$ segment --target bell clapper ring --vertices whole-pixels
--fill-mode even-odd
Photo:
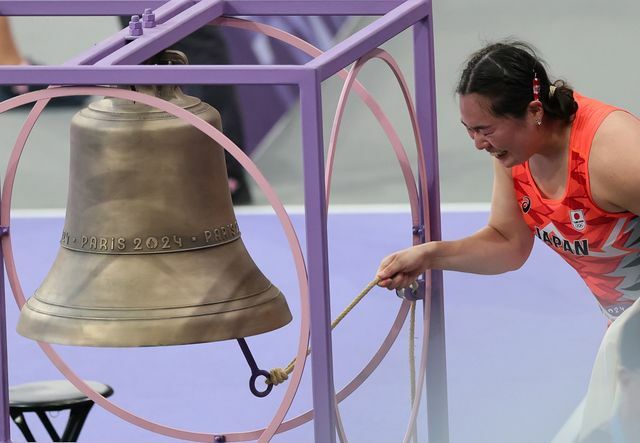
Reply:
[[[238,338],[237,340],[244,356],[251,370],[252,374],[249,381],[249,388],[253,395],[262,398],[267,396],[271,391],[274,385],[270,383],[266,384],[267,388],[261,391],[256,386],[256,380],[261,376],[269,380],[270,374],[268,371],[258,368],[257,364],[251,352],[245,339],[243,338]]]
[[[411,301],[424,300],[424,285],[425,281],[421,278],[420,278],[410,284],[408,288],[400,288],[396,289],[396,295],[401,298]]]

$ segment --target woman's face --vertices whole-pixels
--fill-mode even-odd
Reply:
[[[518,119],[510,117],[497,117],[491,113],[489,99],[476,93],[459,96],[461,121],[472,139],[477,149],[486,151],[500,162],[504,167],[510,167],[527,161],[535,152],[535,148],[538,144],[540,128],[537,124],[537,118],[535,114],[527,112],[524,118]]]

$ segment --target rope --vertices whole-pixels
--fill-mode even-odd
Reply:
[[[376,278],[369,283],[354,299],[331,324],[331,330],[333,330],[356,305],[378,284],[379,280]],[[269,371],[270,375],[265,381],[264,383],[276,385],[280,384],[287,380],[294,368],[296,359],[295,358],[284,368],[276,368]],[[311,348],[309,347],[306,353],[307,357],[311,352]]]
[[[411,406],[413,406],[415,402],[416,380],[415,353],[415,319],[416,303],[415,301],[411,303],[410,310],[409,342],[409,360],[411,395]],[[412,430],[413,438],[413,442],[417,443],[417,431],[415,424]]]
[[[414,300],[410,306],[409,346],[409,363],[411,391],[411,406],[415,403],[416,378],[415,357],[415,319],[416,303]],[[354,299],[331,324],[332,331],[356,305],[378,284],[379,280],[376,278],[369,283]],[[269,371],[270,375],[265,381],[266,384],[278,385],[287,380],[289,375],[293,372],[296,360],[295,358],[284,368],[274,368]],[[417,443],[418,437],[415,425],[411,432],[413,442]],[[307,357],[311,352],[310,346],[305,353]]]

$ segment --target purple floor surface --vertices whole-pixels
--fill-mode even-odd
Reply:
[[[536,245],[530,261],[519,271],[499,276],[479,276],[448,272],[445,277],[449,411],[452,443],[537,443],[549,441],[584,393],[592,364],[605,323],[585,286],[572,270],[541,245]],[[82,378],[108,382],[116,391],[111,399],[125,409],[166,425],[199,432],[223,433],[253,430],[268,424],[286,389],[278,386],[267,399],[254,398],[246,387],[250,372],[235,341],[195,345],[154,348],[107,349],[55,346],[60,353]],[[331,215],[329,230],[333,317],[372,279],[381,257],[410,243],[410,221],[407,213],[348,213]],[[366,383],[342,403],[340,409],[350,443],[394,443],[402,440],[410,410],[407,327],[387,357]],[[260,367],[285,366],[293,356],[299,333],[299,298],[293,262],[282,232],[274,215],[240,214],[238,219],[247,248],[262,271],[285,293],[294,315],[293,322],[282,329],[247,339]],[[335,378],[338,389],[348,383],[376,351],[389,328],[400,303],[394,294],[376,288],[333,332]],[[18,270],[25,294],[32,294],[46,273],[57,251],[63,220],[59,218],[15,218],[11,229]],[[61,378],[35,343],[15,333],[18,311],[9,290],[7,296],[10,384]],[[79,440],[87,442],[177,441],[142,430],[97,407],[91,413]],[[453,238],[470,233],[482,226],[487,216],[484,212],[444,212],[443,217],[443,238]],[[305,374],[289,418],[307,410],[311,403],[309,370]],[[273,441],[301,443],[314,441],[311,423],[276,437]],[[427,442],[424,407],[419,432],[420,442]],[[304,232],[302,215],[291,216],[300,236]],[[12,427],[13,442],[24,441],[17,428]],[[65,418],[62,414],[52,421],[60,427]],[[36,434],[45,440],[43,430],[34,424]],[[418,325],[417,336],[422,339],[422,328]]]

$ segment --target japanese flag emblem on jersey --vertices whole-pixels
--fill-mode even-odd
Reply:
[[[581,231],[584,230],[585,226],[586,226],[586,222],[584,218],[584,214],[582,209],[577,209],[579,210],[571,210],[570,212],[570,216],[571,222],[575,230]]]

